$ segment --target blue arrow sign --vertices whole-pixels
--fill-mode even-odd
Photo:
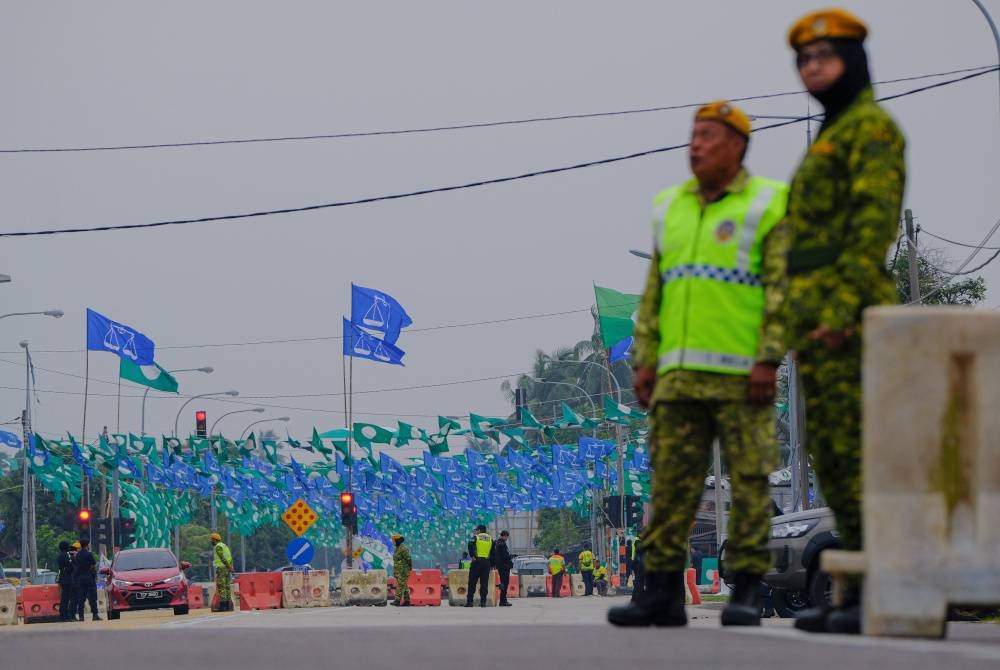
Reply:
[[[302,537],[298,537],[290,541],[286,548],[286,556],[291,564],[298,566],[306,565],[311,561],[314,555],[315,548],[310,541]]]

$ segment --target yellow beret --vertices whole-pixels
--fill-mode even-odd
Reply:
[[[210,540],[217,541],[221,541],[222,539],[221,535],[218,533],[212,533],[210,536]]]
[[[801,18],[793,24],[788,33],[788,40],[791,47],[797,49],[812,42],[822,39],[846,39],[863,41],[868,33],[868,28],[860,19],[843,9],[835,8],[813,12]]]
[[[400,539],[404,538],[403,537],[401,534],[395,533],[391,535],[391,539],[395,540]]]
[[[80,549],[82,545],[81,544],[79,541],[75,542],[70,546],[75,549]]]
[[[726,101],[720,100],[705,105],[698,109],[695,115],[695,120],[711,120],[721,122],[748,139],[751,131],[751,120],[743,111]]]

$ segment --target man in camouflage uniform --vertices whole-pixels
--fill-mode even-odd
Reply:
[[[393,565],[394,575],[396,579],[396,595],[393,605],[402,606],[410,606],[410,593],[408,585],[409,576],[412,570],[412,562],[410,553],[408,547],[404,545],[405,538],[400,534],[393,534],[392,539],[396,547],[393,554]]]
[[[770,564],[766,546],[770,525],[768,475],[777,464],[773,404],[776,370],[784,354],[784,333],[778,314],[785,292],[786,238],[782,222],[788,188],[779,182],[750,175],[743,166],[751,128],[749,117],[725,101],[704,106],[696,113],[689,154],[694,179],[661,192],[654,201],[652,260],[635,330],[635,391],[641,405],[651,407],[652,517],[641,539],[646,585],[629,606],[611,609],[608,621],[620,626],[685,626],[683,571],[687,560],[689,532],[703,494],[714,440],[719,437],[733,484],[727,564],[736,574],[735,590],[722,616],[722,625],[760,625],[759,580]]]
[[[789,43],[796,52],[799,73],[809,92],[823,104],[826,116],[821,129],[800,165],[791,185],[787,218],[792,245],[788,257],[789,287],[785,313],[789,348],[797,352],[806,403],[807,445],[826,500],[835,514],[842,549],[861,549],[861,319],[865,307],[893,303],[897,292],[884,264],[887,250],[896,238],[905,180],[904,137],[894,122],[874,101],[863,42],[868,30],[859,19],[842,10],[825,10],[805,16],[789,30]],[[805,612],[796,622],[798,628],[814,631],[860,632],[860,591],[855,583],[845,592],[843,611],[831,613],[825,608]]]

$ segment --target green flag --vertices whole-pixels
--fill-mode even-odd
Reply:
[[[120,357],[120,378],[164,392],[177,393],[179,388],[177,380],[164,369],[154,362],[153,366],[140,366],[125,357]]]
[[[634,334],[634,323],[631,316],[637,311],[641,296],[621,293],[612,289],[594,286],[600,329],[604,347],[609,348]]]
[[[626,405],[618,403],[609,396],[605,396],[604,401],[604,408],[606,419],[611,422],[628,425],[631,420],[641,420],[646,417],[646,413],[636,408],[631,408]]]

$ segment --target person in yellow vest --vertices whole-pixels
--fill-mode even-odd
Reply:
[[[566,566],[565,559],[560,553],[559,549],[555,548],[548,560],[549,568],[549,572],[551,576],[552,594],[553,598],[561,597],[560,594],[563,578],[566,571]]]
[[[610,609],[608,620],[618,626],[683,626],[688,622],[684,608],[684,571],[687,556],[688,532],[705,488],[705,469],[711,458],[713,441],[719,437],[733,486],[727,560],[735,575],[735,589],[722,615],[722,625],[760,625],[759,578],[770,566],[766,545],[770,528],[768,475],[777,465],[773,406],[776,372],[785,351],[780,309],[786,293],[785,266],[788,241],[783,221],[789,188],[783,183],[751,174],[743,166],[751,132],[750,117],[729,102],[719,100],[696,110],[688,153],[693,179],[660,192],[653,201],[653,257],[635,328],[634,384],[637,401],[650,409],[652,469],[652,513],[641,539],[646,588],[627,606]]]
[[[230,577],[233,571],[232,555],[228,546],[223,542],[220,533],[211,533],[210,538],[213,548],[213,563],[215,571],[216,590],[220,598],[219,611],[235,611],[232,601]]]
[[[595,559],[595,568],[593,572],[594,585],[599,595],[604,597],[607,593],[608,585],[608,569],[601,564],[600,560]]]
[[[595,558],[588,541],[583,544],[583,549],[578,556],[578,563],[580,571],[585,587],[585,596],[589,596],[593,595]]]
[[[476,527],[476,533],[469,542],[468,549],[472,562],[469,572],[467,592],[467,601],[465,607],[473,607],[477,583],[480,595],[480,606],[485,608],[488,595],[489,580],[491,569],[490,557],[492,552],[493,542],[492,538],[486,531],[486,526],[481,524]]]

